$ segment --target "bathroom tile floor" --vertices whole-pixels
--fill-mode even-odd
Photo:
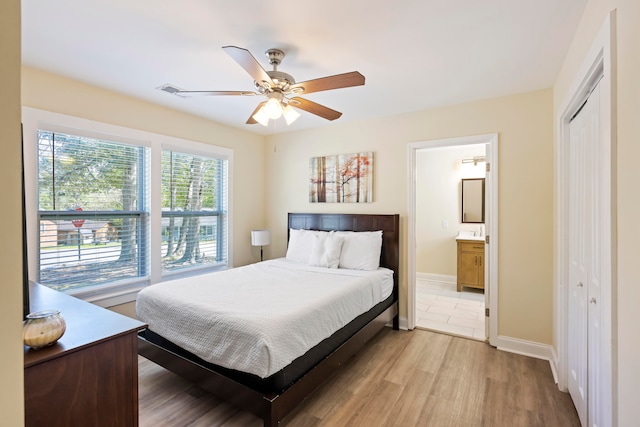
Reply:
[[[420,279],[416,279],[416,327],[484,341],[485,337],[485,318],[484,314],[485,306],[484,301],[485,297],[483,290],[463,287],[462,292],[456,292],[456,283],[447,283]]]

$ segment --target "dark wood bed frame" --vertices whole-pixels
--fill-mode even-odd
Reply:
[[[265,394],[239,383],[192,360],[144,339],[144,330],[139,334],[138,353],[148,359],[193,382],[203,389],[224,400],[263,419],[265,427],[274,427],[338,368],[361,349],[365,344],[390,322],[395,330],[399,329],[398,299],[399,249],[399,215],[351,214],[321,214],[289,213],[288,218],[288,229],[295,229],[355,231],[383,231],[383,241],[381,257],[381,265],[394,271],[393,302],[387,309],[353,335],[313,368],[281,392]]]

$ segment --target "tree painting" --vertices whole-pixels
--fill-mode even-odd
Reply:
[[[310,158],[309,202],[314,203],[371,203],[373,198],[373,152],[363,152],[359,153]]]

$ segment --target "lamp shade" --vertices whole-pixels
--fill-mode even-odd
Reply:
[[[252,246],[265,246],[270,244],[270,230],[251,230],[251,242]]]

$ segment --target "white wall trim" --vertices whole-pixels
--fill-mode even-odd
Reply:
[[[148,285],[148,280],[142,284],[135,286],[131,286],[114,289],[110,291],[104,291],[97,293],[85,293],[87,294],[78,293],[72,295],[75,297],[102,307],[107,308],[131,302],[136,301],[138,292]]]
[[[415,296],[416,266],[416,235],[416,158],[418,150],[423,149],[460,146],[461,145],[486,144],[486,161],[491,164],[491,171],[487,176],[487,185],[489,197],[487,220],[485,225],[486,235],[490,236],[490,243],[488,247],[488,260],[485,264],[485,268],[488,286],[485,290],[488,294],[490,313],[489,341],[493,346],[497,336],[498,326],[498,204],[498,133],[424,141],[409,143],[407,147],[408,210],[407,267],[407,328],[410,330],[415,328],[416,317]]]
[[[543,344],[525,340],[503,336],[498,336],[496,339],[497,349],[508,352],[527,356],[539,359],[551,361],[553,360],[553,349],[551,345]]]
[[[558,356],[555,348],[552,345],[551,349],[552,353],[552,357],[550,361],[550,365],[555,384],[558,384]]]
[[[416,279],[433,281],[438,282],[449,284],[457,284],[457,277],[452,275],[447,275],[431,273],[416,272]]]
[[[407,317],[401,316],[399,318],[399,328],[402,330],[409,330],[408,325],[408,321]]]
[[[228,245],[227,264],[233,267],[233,161],[234,151],[228,148],[120,126],[24,106],[22,110],[22,115],[24,142],[26,205],[26,216],[29,230],[38,230],[37,219],[37,146],[35,139],[38,130],[51,130],[84,135],[127,142],[152,147],[152,154],[156,161],[151,164],[151,195],[150,200],[152,212],[160,212],[160,180],[152,178],[161,176],[160,164],[161,148],[166,147],[176,147],[185,152],[209,156],[214,155],[228,160],[228,228],[227,233]],[[97,286],[89,290],[79,290],[75,292],[67,292],[77,297],[107,307],[134,301],[141,286],[136,285],[141,280],[134,280],[135,284],[107,286]],[[30,278],[38,277],[38,259],[39,237],[38,233],[28,233],[27,240]],[[169,279],[171,275],[162,276],[160,256],[151,257],[149,278],[141,281],[148,285]],[[160,247],[161,233],[161,218],[157,215],[150,215],[150,247]]]

